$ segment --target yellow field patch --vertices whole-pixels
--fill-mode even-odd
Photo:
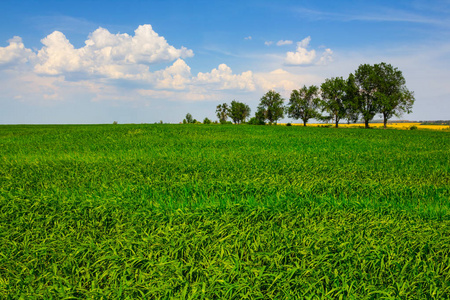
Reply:
[[[402,123],[388,122],[387,125],[388,128],[400,129],[409,130],[412,126],[416,126],[418,130],[419,129],[445,130],[450,130],[450,125],[421,125],[421,123],[417,122]],[[364,123],[348,124],[344,123],[340,123],[338,127],[347,128],[353,128],[364,127]],[[330,123],[329,124],[317,123],[308,123],[307,126],[317,127],[330,125],[334,127],[334,124]],[[384,126],[383,123],[369,123],[370,127],[382,128]],[[303,123],[292,123],[292,126],[303,126]],[[286,125],[286,123],[278,123],[278,125]]]

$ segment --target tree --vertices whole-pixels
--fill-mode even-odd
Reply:
[[[229,115],[229,109],[228,104],[224,103],[223,104],[219,104],[216,108],[216,114],[219,119],[219,120],[221,124],[225,124],[227,119]]]
[[[355,72],[355,83],[358,89],[358,96],[356,100],[359,113],[361,113],[363,119],[365,123],[365,128],[369,128],[369,123],[374,117],[378,111],[379,107],[375,93],[377,92],[377,88],[375,80],[375,74],[374,67],[368,64],[364,64],[359,66],[359,67]]]
[[[284,99],[282,98],[280,94],[270,89],[260,100],[260,104],[258,106],[257,114],[259,118],[265,118],[262,120],[269,120],[270,124],[275,123],[280,119],[284,117],[284,108],[283,103]]]
[[[329,118],[334,120],[336,129],[338,125],[341,118],[345,118],[346,112],[344,101],[346,90],[346,84],[345,80],[341,77],[335,77],[337,78],[326,79],[324,83],[321,85],[322,105],[322,111],[325,111],[329,113]]]
[[[304,86],[299,90],[293,90],[291,94],[287,109],[288,115],[295,120],[302,119],[305,127],[309,119],[319,117],[317,110],[320,104],[319,94],[319,90],[317,86],[313,85],[309,87]]]
[[[359,91],[355,81],[355,76],[351,73],[348,78],[345,82],[345,94],[343,99],[343,103],[345,111],[345,118],[348,124],[351,122],[356,123],[359,118],[358,101]]]
[[[383,63],[373,65],[374,73],[374,79],[373,79],[376,90],[374,94],[379,107],[379,112],[383,116],[384,128],[386,128],[387,120],[394,116],[400,117],[404,112],[409,113],[412,111],[412,107],[415,101],[414,94],[405,87],[406,81],[401,71],[389,64]]]
[[[206,117],[203,121],[203,124],[211,124],[211,120]]]
[[[245,123],[245,121],[250,114],[250,110],[249,106],[243,103],[233,100],[230,107],[229,111],[229,115],[235,124],[238,124],[244,121]]]
[[[189,113],[187,113],[185,119],[188,124],[194,123],[193,122],[193,118],[191,114]]]

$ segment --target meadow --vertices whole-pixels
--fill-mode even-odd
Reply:
[[[450,293],[450,133],[446,131],[372,129],[231,125],[143,125],[22,125],[0,126],[0,298],[7,299],[139,299],[449,299]]]

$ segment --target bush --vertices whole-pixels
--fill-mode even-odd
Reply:
[[[286,126],[292,126],[292,124],[291,123],[287,123]]]
[[[115,121],[114,120],[113,125],[117,125],[118,123],[119,122]]]
[[[410,127],[409,130],[416,130],[419,128],[415,125],[414,125]]]
[[[265,125],[265,122],[262,120],[255,118],[257,117],[252,117],[248,122],[249,125]]]
[[[203,124],[211,124],[211,120],[210,120],[207,118],[206,117],[203,121]]]

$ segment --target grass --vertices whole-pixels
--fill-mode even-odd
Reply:
[[[310,298],[315,299],[444,299],[450,297],[450,140],[447,132],[316,128],[312,127],[187,125],[67,125],[63,126],[0,126],[0,298],[38,298],[49,299],[99,298],[266,299]]]

